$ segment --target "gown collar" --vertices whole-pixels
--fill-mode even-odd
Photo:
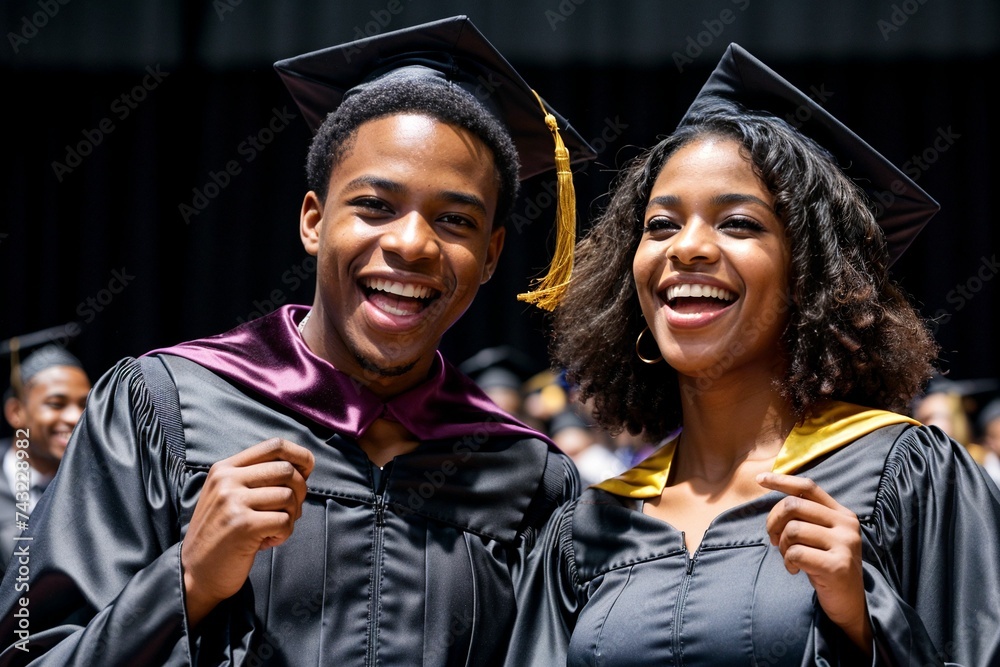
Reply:
[[[357,439],[376,419],[384,417],[399,422],[421,441],[461,437],[508,436],[539,438],[555,449],[550,439],[503,411],[484,394],[472,380],[460,372],[437,351],[427,379],[409,390],[383,401],[360,382],[340,371],[310,350],[296,328],[310,308],[299,305],[286,305],[263,317],[249,321],[225,333],[150,351],[145,355],[168,354],[189,359],[228,379],[347,437]]]
[[[919,424],[919,422],[907,416],[888,411],[873,409],[845,402],[830,402],[793,428],[780,449],[771,471],[790,474],[819,457],[834,451],[877,429],[897,423]],[[628,471],[592,486],[619,496],[640,499],[659,497],[666,485],[679,437],[679,431],[651,455]]]

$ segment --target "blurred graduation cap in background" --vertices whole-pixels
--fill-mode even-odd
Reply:
[[[939,373],[929,380],[924,394],[939,393],[956,394],[968,399],[979,400],[1000,392],[1000,378],[984,378],[955,380]]]
[[[578,406],[571,404],[553,416],[550,422],[548,430],[550,436],[556,435],[564,429],[573,428],[589,431],[594,428],[593,422],[585,417]]]
[[[508,345],[502,345],[482,349],[461,363],[457,368],[469,376],[483,389],[495,387],[511,388],[520,391],[529,378],[538,372],[538,367],[528,355],[516,348]]]
[[[10,338],[0,343],[0,357],[10,357],[10,384],[4,395],[4,400],[15,394],[20,394],[24,386],[38,373],[53,366],[72,366],[85,370],[81,360],[69,351],[66,346],[79,332],[79,328],[70,323]]]
[[[538,372],[537,366],[528,355],[514,347],[507,345],[501,345],[482,349],[458,365],[458,369],[470,377],[492,400],[509,413],[517,417],[523,417],[523,403],[526,383]]]
[[[597,153],[567,121],[541,98],[465,15],[460,15],[361,39],[277,61],[274,66],[313,131],[347,98],[367,88],[392,80],[417,79],[430,85],[461,88],[475,97],[509,131],[519,155],[521,180],[555,169],[558,177],[557,242],[549,272],[532,291],[517,297],[549,311],[556,307],[570,275],[576,226],[575,195],[570,166],[596,159]]]
[[[977,421],[978,428],[981,435],[985,433],[989,425],[1000,418],[1000,396],[993,399],[984,406],[979,413]]]
[[[973,420],[985,404],[1000,395],[1000,378],[979,378],[955,380],[939,373],[929,380],[923,395],[938,394],[945,394],[957,396],[961,401],[964,408]]]
[[[943,374],[937,374],[929,380],[924,391],[913,403],[912,414],[923,423],[939,425],[962,444],[968,445],[980,435],[973,432],[980,422],[980,413],[989,402],[1000,395],[1000,378],[980,378],[955,380]],[[949,416],[944,414],[945,406],[951,406],[953,412],[960,411],[960,415],[953,414]]]
[[[890,265],[897,260],[927,223],[940,209],[939,204],[905,174],[809,96],[797,88],[743,48],[734,43],[728,47],[719,63],[680,122],[681,125],[704,114],[712,114],[720,99],[737,103],[748,111],[765,112],[783,119],[831,153],[845,174],[864,190],[874,208],[875,217],[885,234]]]

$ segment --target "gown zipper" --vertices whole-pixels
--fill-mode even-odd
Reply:
[[[389,470],[388,464],[381,472],[380,481],[377,488],[373,476],[374,508],[375,522],[373,536],[371,586],[371,602],[368,627],[368,657],[366,663],[369,667],[376,667],[378,663],[376,655],[378,632],[378,617],[380,601],[382,575],[380,565],[382,557],[385,520],[385,492]]]
[[[672,651],[675,665],[681,665],[682,661],[680,660],[681,640],[682,611],[688,593],[693,571],[694,559],[695,554],[691,554],[688,550],[686,544],[686,537],[683,530],[681,534],[686,562],[684,580],[674,608],[672,647]]]

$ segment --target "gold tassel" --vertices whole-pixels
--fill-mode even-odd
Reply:
[[[518,300],[527,302],[547,311],[553,311],[559,304],[568,286],[573,266],[574,247],[576,240],[576,200],[569,155],[559,132],[556,117],[547,111],[541,99],[536,92],[532,90],[545,115],[546,124],[554,136],[557,180],[556,245],[552,261],[546,276],[538,281],[532,290],[518,295]]]

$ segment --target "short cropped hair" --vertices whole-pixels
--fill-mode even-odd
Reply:
[[[360,126],[366,122],[401,113],[418,113],[464,129],[476,136],[491,150],[498,176],[499,192],[494,228],[502,227],[510,213],[518,193],[520,164],[517,151],[507,130],[473,95],[454,85],[428,84],[425,80],[387,79],[347,97],[341,105],[325,119],[314,137],[309,149],[306,166],[307,186],[325,201],[332,171],[350,148]]]

